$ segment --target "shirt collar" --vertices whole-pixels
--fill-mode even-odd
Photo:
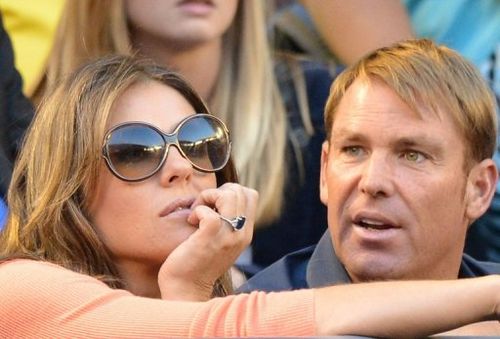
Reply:
[[[313,288],[327,286],[334,284],[345,283],[352,283],[345,269],[335,254],[329,230],[325,232],[319,241],[307,265],[306,278],[308,285]]]

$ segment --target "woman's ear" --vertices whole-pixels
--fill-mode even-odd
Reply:
[[[493,196],[495,192],[498,178],[498,170],[492,159],[486,159],[473,166],[469,173],[467,182],[466,193],[466,214],[471,222],[480,217],[489,207]]]
[[[320,178],[320,199],[323,203],[323,204],[327,206],[328,198],[328,175],[327,171],[328,167],[329,143],[328,141],[324,141],[322,145],[321,161]]]

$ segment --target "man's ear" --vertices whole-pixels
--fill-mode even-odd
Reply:
[[[327,172],[328,164],[329,146],[329,142],[328,141],[324,141],[322,145],[321,159],[320,180],[320,199],[323,203],[323,204],[327,206],[328,198],[328,182],[327,178],[328,178]]]
[[[473,221],[481,216],[489,207],[496,188],[498,177],[498,170],[492,159],[486,159],[473,166],[469,173],[467,182],[466,193],[466,214],[469,220]]]

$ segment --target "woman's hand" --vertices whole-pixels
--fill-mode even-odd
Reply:
[[[168,257],[160,268],[158,279],[162,299],[203,301],[210,299],[215,281],[225,273],[234,263],[243,250],[250,244],[253,233],[258,197],[257,191],[232,183],[227,183],[216,189],[209,189],[202,192],[192,205],[193,212],[188,218],[188,222],[193,225],[198,225],[198,229],[183,243],[176,248]],[[242,229],[235,231],[227,222],[222,220],[220,216],[230,219],[240,216],[245,216],[246,220]]]

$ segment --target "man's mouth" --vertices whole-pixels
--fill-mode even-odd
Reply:
[[[376,217],[372,216],[368,216],[361,214],[354,218],[353,223],[355,225],[361,227],[365,229],[374,230],[385,230],[395,228],[399,228],[394,222],[386,218],[379,216]]]
[[[357,225],[361,227],[370,229],[379,230],[386,229],[392,227],[389,225],[387,225],[382,222],[374,220],[366,219],[362,219],[355,223]]]

